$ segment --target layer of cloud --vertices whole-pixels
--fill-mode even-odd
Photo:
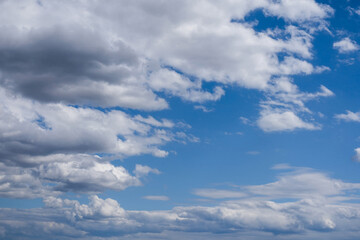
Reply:
[[[300,168],[279,176],[277,181],[262,185],[244,186],[237,190],[239,200],[225,201],[218,205],[209,207],[199,206],[176,207],[166,211],[129,211],[121,207],[118,202],[112,199],[102,199],[97,196],[89,196],[89,204],[82,204],[75,200],[62,199],[50,196],[44,199],[46,207],[28,210],[2,209],[0,224],[2,228],[2,236],[6,238],[27,238],[46,239],[50,235],[65,239],[77,236],[81,239],[92,237],[103,239],[122,236],[135,239],[138,234],[142,233],[145,240],[147,234],[159,234],[167,232],[187,232],[192,236],[198,232],[213,233],[218,237],[222,234],[234,234],[239,237],[252,233],[253,239],[263,239],[261,234],[272,233],[274,239],[293,238],[299,236],[311,238],[317,235],[317,239],[325,239],[332,235],[346,234],[350,232],[359,233],[360,213],[360,206],[356,203],[347,203],[346,200],[359,198],[355,191],[360,189],[360,183],[347,183],[340,180],[331,178],[323,173],[308,169]],[[207,191],[206,197],[214,198],[221,192],[215,189]],[[294,201],[289,201],[287,197],[294,198]],[[33,229],[38,230],[33,233]],[[353,194],[349,195],[350,190]]]

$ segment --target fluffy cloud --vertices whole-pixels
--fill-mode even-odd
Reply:
[[[341,53],[346,53],[355,51],[359,49],[359,47],[356,43],[349,38],[347,37],[339,41],[334,43],[333,46],[333,47]]]

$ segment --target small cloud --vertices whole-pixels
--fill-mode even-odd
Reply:
[[[288,164],[278,164],[274,165],[271,169],[276,170],[284,170],[293,169],[293,167]]]
[[[357,148],[353,151],[355,151],[355,155],[353,156],[353,160],[359,162],[360,162],[360,148]]]
[[[339,41],[334,43],[333,45],[334,49],[338,50],[341,53],[346,53],[355,51],[359,49],[359,47],[356,43],[349,38],[347,37]]]
[[[242,117],[239,117],[239,118],[243,124],[247,124],[246,125],[250,123],[250,120],[248,118],[244,117],[240,116]]]
[[[136,164],[135,170],[132,172],[138,177],[142,177],[148,175],[150,173],[157,174],[161,174],[161,172],[157,169],[150,168],[150,167],[138,164]]]
[[[310,123],[305,122],[301,119],[294,113],[291,111],[286,111],[281,113],[273,112],[269,112],[265,114],[262,115],[258,121],[258,125],[262,130],[266,132],[283,131],[291,131],[297,129],[317,130],[321,127],[317,126],[316,126]]]
[[[360,112],[357,112],[355,113],[351,111],[347,110],[346,113],[347,114],[339,114],[335,115],[335,118],[341,120],[343,120],[347,122],[360,122]]]
[[[247,152],[246,153],[246,154],[251,155],[258,155],[261,153],[257,151],[249,151]]]
[[[237,132],[224,132],[224,135],[229,135],[227,136],[234,135],[243,135],[243,133],[239,131]]]
[[[193,195],[194,194],[198,196],[207,198],[216,199],[235,198],[241,198],[246,196],[246,194],[242,192],[229,190],[213,189],[197,189],[193,191]]]
[[[356,9],[351,7],[347,7],[346,9],[347,9],[350,15],[351,16],[355,15],[353,14],[360,15],[360,7]]]
[[[170,200],[169,197],[162,195],[149,195],[147,196],[143,196],[143,199],[151,200],[156,201],[168,201]]]
[[[215,111],[213,110],[215,109],[206,108],[205,106],[201,105],[197,105],[193,107],[195,108],[193,109],[200,110],[206,113],[211,112]]]

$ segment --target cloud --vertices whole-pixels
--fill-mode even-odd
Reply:
[[[148,200],[161,201],[169,201],[169,197],[160,195],[147,195],[149,196],[144,196],[143,198]]]
[[[194,109],[200,110],[206,113],[214,111],[214,109],[211,109],[206,107],[202,105],[198,105],[194,106]]]
[[[3,24],[1,28],[3,33],[0,43],[2,85],[29,98],[44,102],[63,102],[69,104],[100,106],[104,107],[113,106],[150,110],[159,110],[169,107],[165,99],[159,97],[154,92],[165,92],[191,102],[217,101],[224,93],[221,85],[232,83],[249,88],[264,89],[274,75],[310,74],[316,70],[308,61],[295,58],[294,54],[311,59],[311,36],[305,31],[290,24],[312,22],[317,26],[333,13],[330,7],[311,0],[295,3],[286,0],[275,2],[267,0],[249,2],[245,1],[226,1],[221,4],[210,1],[193,4],[193,1],[170,1],[165,4],[140,2],[134,3],[111,1],[105,5],[95,1],[90,2],[68,3],[53,1],[47,1],[42,3],[21,1],[14,3],[3,1],[0,6],[6,13],[0,19],[2,23],[11,22],[12,26]],[[249,25],[239,22],[230,22],[232,18],[241,19],[258,8],[267,14],[285,19],[288,23],[287,29],[257,33]],[[211,92],[202,89],[202,81],[210,81],[218,83]],[[276,54],[286,54],[285,61],[280,61]],[[71,18],[63,19],[64,13],[72,13]]]
[[[339,41],[334,43],[333,45],[334,49],[338,50],[341,53],[346,53],[355,51],[359,49],[359,47],[356,43],[349,38],[347,37]]]
[[[305,114],[311,114],[311,111],[305,106],[305,102],[322,97],[329,97],[334,96],[333,92],[324,86],[320,85],[320,91],[313,93],[308,93],[299,91],[297,86],[292,83],[291,79],[285,78],[280,78],[273,81],[272,85],[267,92],[267,99],[261,103],[260,117],[257,121],[257,125],[264,131],[268,132],[279,131],[290,131],[298,129],[316,130],[321,128],[319,124],[307,122],[301,119],[298,115],[300,112],[303,116]]]
[[[320,128],[310,123],[305,122],[302,120],[292,112],[290,111],[284,111],[286,112],[278,113],[263,113],[261,117],[259,119],[257,123],[260,128],[266,132],[281,131],[289,131],[301,128],[309,130],[315,130]]]
[[[88,154],[97,153],[106,153],[120,156],[128,156],[149,153],[161,157],[168,153],[156,147],[172,140],[172,136],[166,129],[173,125],[167,120],[161,123],[151,118],[146,119],[139,116],[133,118],[127,114],[119,110],[114,110],[106,112],[89,108],[74,107],[61,104],[46,104],[38,103],[13,95],[6,91],[0,89],[2,93],[0,108],[1,112],[0,118],[1,122],[0,128],[2,132],[1,139],[2,145],[0,153],[3,157],[3,161],[10,161],[25,162],[29,160],[28,156],[33,156],[57,153],[84,153]]]
[[[323,28],[333,11],[328,5],[319,4],[312,0],[306,0],[298,3],[286,0],[278,1],[263,0],[253,1],[224,1],[220,4],[213,1],[207,1],[195,3],[187,0],[182,2],[170,1],[165,4],[157,2],[147,3],[143,1],[132,3],[120,1],[111,1],[106,4],[101,4],[97,1],[70,3],[47,1],[42,3],[21,1],[14,3],[6,1],[1,2],[1,8],[7,13],[1,15],[0,22],[13,24],[0,24],[3,34],[0,40],[0,85],[13,94],[45,104],[49,103],[80,106],[129,108],[141,110],[161,110],[169,107],[166,98],[174,96],[190,102],[203,103],[207,101],[217,101],[224,96],[226,85],[236,85],[268,92],[272,90],[277,78],[290,78],[294,75],[318,73],[328,68],[321,66],[313,66],[310,62],[312,55],[312,33]],[[271,28],[257,33],[249,24],[231,19],[243,19],[256,10],[261,10],[268,16],[283,18],[286,23],[284,28]],[[286,93],[287,100],[281,99],[285,94],[274,93],[283,104],[295,96]],[[139,139],[127,140],[128,148],[134,148]],[[153,155],[166,156],[165,152],[153,148]],[[74,14],[64,20],[63,15]],[[210,82],[213,86],[210,90],[206,85]],[[132,155],[137,153],[125,148]],[[296,99],[302,94],[298,91]],[[293,99],[299,103],[303,100]]]
[[[348,113],[344,114],[339,114],[335,115],[335,119],[336,118],[340,120],[343,120],[347,122],[351,122],[352,121],[356,122],[360,122],[360,112],[357,112],[355,113],[347,110],[346,112]]]
[[[198,196],[207,198],[216,199],[237,198],[242,198],[246,196],[247,195],[241,192],[228,190],[210,189],[197,189],[193,191],[193,195],[194,194]]]
[[[95,157],[88,155],[65,155],[59,154],[46,157],[52,161],[44,162],[34,167],[30,167],[26,168],[14,166],[10,166],[0,163],[1,168],[0,191],[0,196],[8,198],[43,198],[49,196],[57,196],[63,193],[70,192],[90,194],[88,193],[100,193],[108,189],[112,190],[121,191],[129,187],[140,186],[142,185],[141,179],[151,173],[156,174],[160,174],[159,170],[137,164],[134,171],[134,175],[131,175],[123,166],[117,166],[105,161],[99,157]]]
[[[353,157],[354,160],[360,162],[360,148],[357,148],[353,151],[355,151],[355,155]]]
[[[225,94],[224,90],[220,87],[215,87],[213,93],[208,92],[201,90],[201,82],[193,82],[188,78],[168,69],[161,69],[151,75],[148,83],[151,88],[156,91],[163,91],[170,94],[174,96],[178,96],[186,100],[194,102],[215,101],[221,98]]]
[[[123,236],[129,238],[135,238],[141,233],[145,239],[147,234],[174,234],[178,232],[187,233],[190,238],[194,237],[198,233],[208,233],[210,237],[233,236],[237,238],[251,233],[254,239],[263,239],[265,233],[273,234],[272,239],[305,237],[309,238],[326,239],[332,236],[346,235],[350,232],[358,233],[360,220],[360,207],[358,203],[350,203],[346,200],[359,197],[356,191],[360,189],[359,183],[347,183],[340,180],[331,178],[325,174],[314,170],[302,168],[294,168],[289,172],[279,176],[277,181],[261,185],[243,186],[236,191],[223,191],[216,189],[198,189],[195,193],[204,193],[206,197],[218,199],[231,196],[240,199],[222,202],[214,206],[192,206],[176,207],[170,210],[162,211],[142,211],[126,210],[116,201],[112,199],[103,199],[96,196],[90,196],[88,204],[82,204],[75,200],[64,199],[49,196],[43,200],[47,207],[36,209],[23,210],[17,209],[1,209],[0,225],[4,230],[1,235],[6,238],[21,238],[46,239],[55,232],[59,238],[76,236],[82,239],[96,237],[104,239]],[[270,239],[272,235],[266,235],[266,239]],[[295,200],[288,200],[289,196]],[[30,230],[37,229],[36,233]]]

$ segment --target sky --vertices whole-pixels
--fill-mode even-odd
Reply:
[[[0,8],[0,239],[173,239],[210,239],[283,240],[360,239],[360,2],[356,0],[197,0],[133,0],[83,0],[79,1],[33,0],[1,0]]]

